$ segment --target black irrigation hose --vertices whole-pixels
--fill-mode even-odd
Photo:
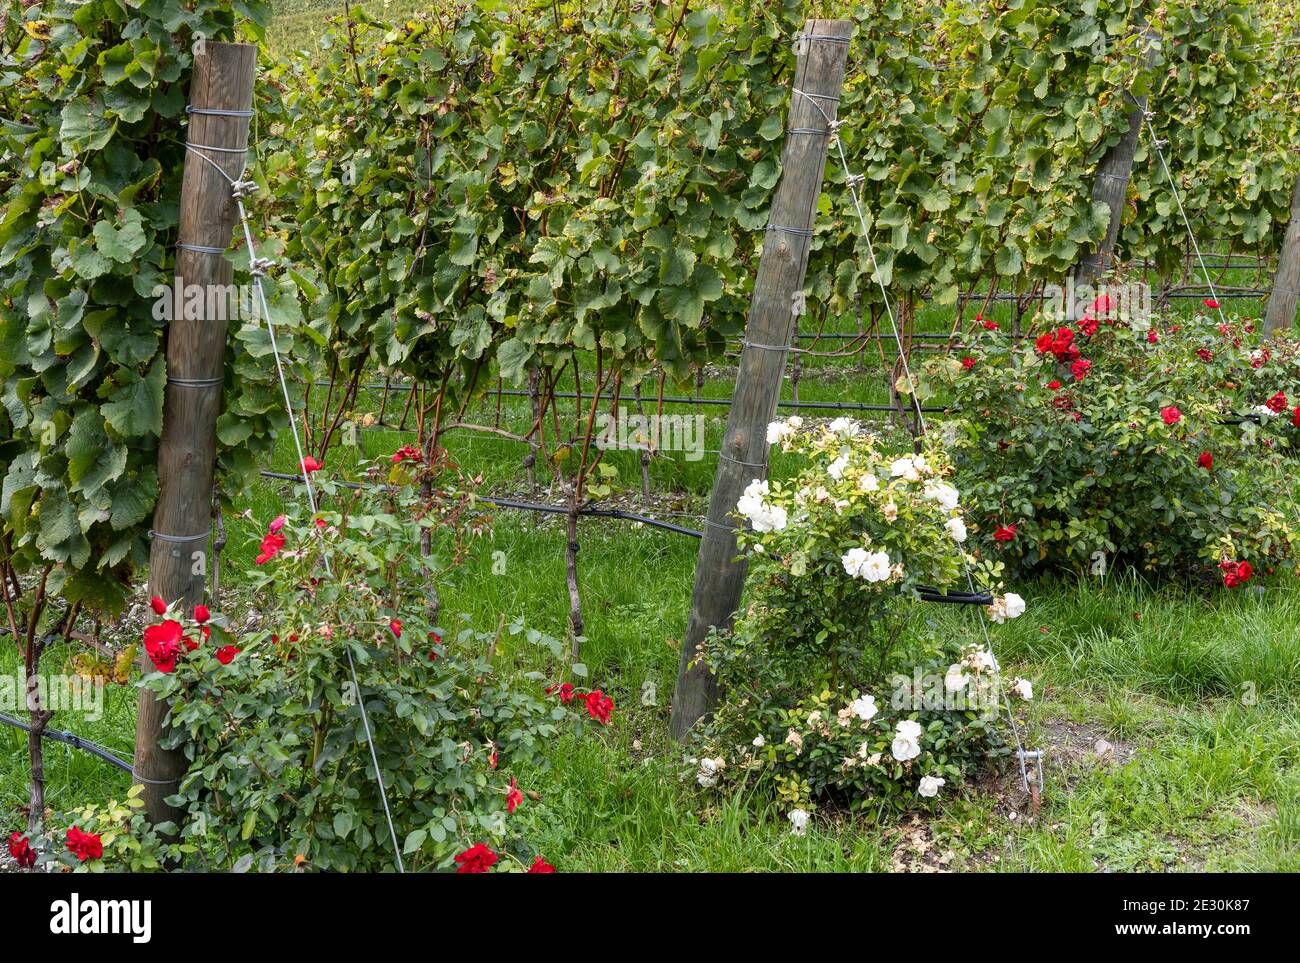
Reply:
[[[67,731],[51,729],[45,729],[41,734],[43,738],[63,743],[91,753],[133,775],[133,765],[120,758],[101,746]],[[31,733],[31,726],[0,712],[0,723]]]
[[[653,527],[701,538],[702,532],[646,516],[616,509],[601,509],[585,506],[578,509],[578,514],[593,517],[605,517],[638,522]],[[476,500],[504,508],[554,514],[570,514],[570,507],[527,502],[484,496],[475,496]],[[301,475],[262,470],[259,475],[266,478],[297,482],[304,481]],[[365,487],[359,483],[344,481],[333,482],[352,491]]]
[[[616,509],[602,509],[584,507],[579,509],[578,514],[594,517],[604,517],[639,522],[654,527],[701,539],[704,532],[637,514]],[[922,601],[951,604],[992,605],[994,600],[992,594],[987,592],[944,592],[928,586],[922,586],[917,588]],[[477,499],[503,508],[555,514],[568,514],[570,510],[567,506],[550,505],[500,498],[478,496]],[[302,476],[288,473],[260,471],[261,476],[273,479],[302,482]],[[354,490],[364,487],[357,483],[343,481],[335,483]]]

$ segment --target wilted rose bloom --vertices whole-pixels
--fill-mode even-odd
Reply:
[[[806,834],[810,813],[800,808],[791,811],[788,815],[791,825],[791,834],[802,837]]]
[[[940,789],[946,782],[944,778],[927,775],[921,778],[918,787],[918,794],[923,797],[931,798],[936,797]]]
[[[802,752],[803,744],[803,740],[801,734],[792,729],[787,732],[784,742],[792,747],[797,755]]]
[[[1015,696],[1026,701],[1032,700],[1033,696],[1033,691],[1031,681],[1017,677],[1010,688],[1010,693]]]
[[[1026,607],[1023,599],[1015,593],[1008,593],[1001,597],[995,598],[989,609],[989,616],[992,621],[999,624],[1018,617],[1024,613]]]
[[[725,766],[725,759],[719,758],[705,758],[700,760],[696,778],[699,785],[705,788],[711,788],[717,785],[722,771]]]

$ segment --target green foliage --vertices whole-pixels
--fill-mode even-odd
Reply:
[[[184,150],[181,126],[196,42],[235,37],[237,22],[258,36],[268,10],[261,2],[132,3],[125,0],[101,0],[90,4],[9,3],[0,25],[0,111],[6,116],[0,131],[0,434],[0,505],[7,560],[18,571],[49,569],[48,592],[106,610],[121,607],[132,567],[148,560],[146,526],[157,490],[156,464],[165,378],[161,322],[154,312],[159,289],[170,284]],[[236,340],[228,354],[227,416],[246,425],[241,449],[222,453],[223,469],[248,472],[254,452],[266,449],[275,405],[271,371]],[[231,323],[240,340],[255,321]]]
[[[1298,523],[1289,473],[1296,429],[1291,423],[1300,385],[1300,345],[1282,337],[1262,346],[1249,321],[1223,324],[1202,315],[1190,321],[1124,319],[1099,324],[1093,336],[1078,328],[1072,344],[1092,365],[1082,379],[1041,348],[1059,328],[1049,325],[1038,346],[1031,338],[1018,345],[1006,333],[975,328],[962,351],[975,364],[967,370],[955,355],[932,364],[930,377],[951,390],[959,414],[950,427],[955,444],[954,457],[985,552],[1024,571],[1043,567],[1101,571],[1117,562],[1181,577],[1209,574],[1223,561],[1247,561],[1260,570],[1291,558]],[[1015,524],[1011,540],[994,541],[994,531]],[[1171,424],[1163,413],[1173,409],[1179,414]],[[1213,460],[1209,468],[1200,464],[1204,452]]]
[[[505,633],[562,667],[562,642],[515,623],[494,633],[462,627],[446,638],[428,620],[425,591],[441,553],[421,555],[422,534],[436,527],[443,542],[455,515],[414,515],[419,501],[409,485],[359,492],[339,509],[312,518],[290,511],[282,529],[289,546],[262,563],[253,584],[272,601],[258,630],[235,636],[228,626],[185,623],[182,651],[173,668],[165,657],[143,684],[170,700],[172,731],[192,762],[173,801],[188,812],[182,836],[214,863],[238,869],[380,871],[394,867],[391,841],[365,731],[368,726],[407,869],[452,869],[455,855],[484,842],[501,857],[501,866],[527,866],[534,855],[521,837],[528,824],[528,800],[518,814],[508,814],[513,775],[544,762],[545,747],[564,729],[582,733],[584,717],[597,717],[590,700],[543,695],[538,676],[520,686],[493,667],[493,651]],[[354,663],[360,690],[351,680]]]
[[[144,787],[136,784],[128,792],[124,801],[112,800],[102,805],[87,805],[61,815],[52,822],[54,826],[66,828],[97,837],[103,856],[81,859],[69,848],[66,838],[41,840],[35,844],[41,854],[40,863],[47,868],[66,867],[74,872],[155,872],[192,856],[197,848],[192,843],[168,842],[165,835],[176,833],[173,824],[152,825],[142,811],[144,804],[139,797]]]

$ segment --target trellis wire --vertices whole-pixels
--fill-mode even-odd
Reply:
[[[915,385],[887,289],[882,280],[869,228],[858,191],[857,183],[850,169],[842,141],[835,133],[844,121],[833,120],[814,98],[809,97],[796,87],[792,87],[792,94],[803,96],[815,107],[827,124],[831,144],[835,147],[855,209],[871,263],[875,281],[881,292],[890,326],[899,348],[899,357],[909,386]],[[979,612],[979,622],[993,666],[995,677],[1018,750],[1022,779],[1029,790],[1029,780],[1024,767],[1025,750],[1009,699],[1002,684],[1001,665],[994,652],[984,612],[982,606]],[[916,413],[918,428],[922,434],[926,431],[924,414],[913,390],[908,393]],[[971,595],[977,592],[964,550],[958,550]],[[1041,762],[1037,768],[1041,777]]]

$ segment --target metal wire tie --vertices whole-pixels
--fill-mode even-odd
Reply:
[[[197,107],[193,105],[186,105],[186,113],[189,114],[251,118],[254,114],[253,109],[224,109],[204,107]]]

